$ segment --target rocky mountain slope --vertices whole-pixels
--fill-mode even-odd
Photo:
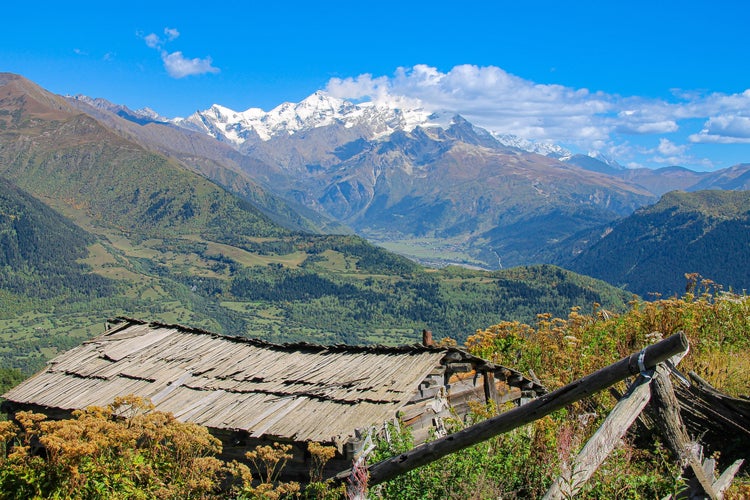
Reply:
[[[182,166],[209,179],[235,194],[248,201],[275,222],[287,228],[309,232],[328,232],[345,233],[350,231],[340,224],[300,205],[288,202],[260,185],[247,174],[247,170],[268,170],[268,166],[241,154],[228,144],[220,142],[201,132],[192,132],[174,125],[150,110],[133,111],[123,106],[114,104],[102,99],[93,99],[80,95],[66,98],[67,102],[78,110],[91,116],[111,130],[126,139],[137,143],[146,149],[179,161]]]
[[[289,231],[274,224],[256,208],[231,195],[203,177],[191,172],[175,161],[149,151],[111,131],[89,116],[80,112],[61,97],[50,94],[26,79],[6,74],[0,80],[0,174],[35,196],[67,209],[77,211],[94,220],[119,227],[124,231],[140,231],[143,236],[173,234],[204,234],[221,239],[241,231],[246,235],[263,236],[282,234]]]
[[[436,264],[457,263],[493,269],[542,261],[547,247],[578,232],[613,220],[656,198],[644,188],[623,180],[520,149],[517,137],[499,138],[457,116],[430,114],[418,109],[398,109],[371,103],[356,105],[318,93],[297,104],[286,103],[265,114],[255,108],[239,114],[217,106],[175,123],[193,130],[200,130],[234,146],[257,164],[244,167],[250,176],[282,196],[345,224],[369,239],[424,262]],[[552,147],[546,151],[559,156],[566,152]]]

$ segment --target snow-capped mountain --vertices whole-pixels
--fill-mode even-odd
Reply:
[[[66,96],[66,98],[85,103],[97,109],[104,110],[118,115],[131,121],[143,124],[149,122],[169,123],[169,119],[159,114],[150,108],[146,107],[134,111],[123,105],[114,104],[107,100],[102,98],[94,98],[81,94],[73,96]]]
[[[420,108],[401,108],[386,104],[377,104],[370,102],[357,104],[333,97],[319,90],[299,103],[286,102],[267,112],[259,108],[253,108],[240,112],[215,104],[205,111],[197,111],[187,118],[172,120],[176,125],[206,133],[224,142],[228,142],[238,147],[250,140],[267,141],[275,137],[294,134],[299,132],[332,125],[339,124],[347,128],[358,126],[363,128],[368,139],[381,137],[398,130],[412,131],[418,125],[428,125],[430,113]]]
[[[348,128],[358,127],[361,137],[369,140],[383,138],[396,131],[410,132],[418,126],[425,128],[437,127],[447,129],[454,124],[455,112],[441,111],[433,112],[398,101],[354,103],[334,97],[322,91],[318,91],[298,103],[286,102],[267,112],[259,108],[251,108],[240,112],[217,104],[204,111],[197,111],[188,117],[170,120],[176,125],[204,133],[239,148],[249,142],[268,141],[277,137],[290,136],[297,133],[327,126],[338,125]],[[510,134],[491,131],[472,125],[475,132],[488,138],[493,137],[500,145],[555,158],[563,158],[573,155],[570,151],[556,144],[537,142]]]
[[[579,242],[554,246],[632,212],[636,208],[655,199],[654,188],[662,192],[674,186],[686,188],[698,181],[681,172],[638,172],[624,168],[596,153],[573,154],[558,145],[531,141],[513,135],[490,132],[449,111],[433,112],[403,101],[353,103],[319,91],[298,103],[284,103],[268,112],[254,107],[241,113],[218,105],[185,118],[163,121],[159,115],[148,110],[135,111],[102,100],[80,97],[81,109],[126,135],[159,150],[163,150],[237,190],[237,173],[272,192],[280,200],[324,220],[333,220],[374,241],[395,245],[403,252],[421,258],[426,240],[435,253],[430,262],[460,262],[489,268],[543,261],[574,251]],[[94,108],[107,111],[144,127],[130,127],[100,113],[91,113]]]
[[[511,134],[502,134],[493,132],[492,134],[502,145],[558,159],[573,155],[570,151],[556,144],[545,142],[538,142],[527,139]]]

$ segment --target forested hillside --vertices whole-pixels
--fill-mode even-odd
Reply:
[[[90,267],[78,261],[88,256],[88,246],[95,241],[95,237],[81,229],[45,205],[19,189],[6,179],[0,177],[0,289],[13,294],[32,296],[42,299],[56,298],[66,300],[110,296],[114,290],[113,281],[90,272]]]
[[[691,193],[673,192],[664,195],[657,204],[640,210],[616,224],[606,236],[580,254],[566,266],[577,272],[596,277],[645,297],[652,293],[671,295],[685,292],[685,275],[695,273],[738,291],[750,289],[750,191],[724,191],[712,190]]]

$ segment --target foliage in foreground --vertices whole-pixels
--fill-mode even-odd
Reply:
[[[639,350],[644,346],[681,331],[687,335],[690,343],[690,352],[680,365],[683,371],[693,370],[710,383],[728,394],[736,396],[750,392],[750,356],[746,355],[750,347],[750,297],[722,291],[717,284],[694,275],[687,275],[689,291],[681,298],[670,298],[651,302],[633,301],[626,313],[615,315],[595,304],[592,314],[583,314],[580,308],[573,308],[567,318],[554,318],[547,314],[539,315],[535,326],[516,322],[503,322],[477,332],[466,341],[466,348],[474,354],[526,372],[534,371],[549,389],[555,389]]]
[[[11,423],[0,423],[0,439],[9,444],[0,455],[0,498],[68,498],[72,495],[87,498],[335,498],[343,494],[324,481],[320,472],[334,450],[315,444],[308,450],[316,461],[311,474],[314,482],[308,486],[279,482],[279,472],[290,457],[284,445],[259,447],[246,455],[254,473],[244,464],[222,462],[215,457],[220,445],[201,427],[180,423],[169,415],[153,411],[139,400],[125,399],[105,408],[91,408],[77,413],[72,421],[48,422],[41,415],[19,414],[20,430]],[[471,352],[503,364],[534,372],[548,388],[555,389],[662,338],[682,330],[688,335],[692,349],[680,366],[684,371],[693,370],[721,390],[734,395],[746,394],[750,385],[750,297],[721,292],[713,283],[691,276],[691,289],[684,297],[648,302],[633,302],[628,312],[617,316],[596,306],[589,315],[574,308],[566,319],[541,314],[533,325],[507,321],[479,331],[465,345]],[[610,410],[615,401],[605,392],[526,426],[474,446],[370,489],[369,494],[376,498],[541,498],[555,477],[568,470],[572,459]],[[683,488],[676,461],[652,435],[630,433],[579,494],[579,498],[662,498]],[[381,440],[371,463],[410,448],[412,444],[408,430],[390,425],[387,440]],[[496,413],[497,408],[476,406],[467,421],[455,419],[448,423],[453,431]],[[748,480],[740,477],[724,498],[746,498],[750,491]],[[46,455],[34,455],[37,443],[46,447]],[[719,459],[718,470],[728,466]]]
[[[374,498],[423,499],[462,498],[485,499],[519,499],[542,498],[556,476],[564,470],[574,456],[583,433],[596,427],[592,421],[580,421],[571,412],[553,417],[547,417],[450,455],[440,460],[414,470],[371,489],[370,493]],[[579,498],[661,498],[675,490],[677,469],[666,457],[664,450],[657,445],[647,452],[636,449],[630,442],[625,444],[609,458],[606,465],[591,482]],[[411,445],[409,429],[392,427],[389,441],[381,441],[374,457],[375,461],[390,457],[409,449]],[[472,423],[494,415],[495,408],[476,407],[467,423]],[[454,419],[452,431],[459,430],[467,424]]]
[[[225,462],[215,457],[221,450],[221,444],[206,428],[195,424],[179,422],[171,414],[153,410],[153,406],[134,396],[119,398],[106,407],[91,407],[74,413],[72,419],[51,421],[41,414],[21,411],[16,415],[17,423],[6,421],[0,423],[0,499],[52,498],[57,499],[180,499],[203,498],[272,499],[299,497],[324,498],[326,494],[335,495],[322,480],[320,471],[333,454],[333,448],[311,444],[310,452],[314,459],[313,473],[318,480],[303,490],[297,482],[278,482],[278,474],[290,457],[288,445],[260,446],[247,454],[248,461],[255,469],[255,477],[249,466],[235,461]]]

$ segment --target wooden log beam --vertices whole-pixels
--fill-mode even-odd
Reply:
[[[399,455],[372,465],[369,469],[371,485],[378,484],[418,467],[439,459],[447,455],[534,421],[552,413],[572,403],[589,396],[642,371],[653,369],[659,363],[688,349],[688,342],[686,336],[680,332],[606,367],[548,394],[542,396],[514,409],[491,418],[455,433],[422,445]],[[344,480],[350,475],[350,471],[345,471],[336,476],[336,480]]]
[[[652,398],[652,394],[658,393],[660,397],[657,414],[664,419],[669,419],[671,423],[669,431],[672,435],[667,440],[673,442],[676,448],[681,450],[687,446],[688,438],[680,419],[679,406],[672,390],[667,365],[674,367],[685,354],[681,353],[658,365],[649,376],[640,375],[624,396],[617,395],[618,402],[600,427],[570,464],[566,473],[558,477],[545,496],[543,500],[556,500],[564,498],[573,498],[604,461],[636,419],[645,417],[643,410]],[[616,391],[612,386],[609,391]]]
[[[696,452],[696,445],[691,442],[682,420],[679,409],[679,403],[674,392],[674,388],[669,376],[669,372],[663,365],[656,368],[654,380],[652,384],[652,401],[651,406],[658,424],[657,428],[668,447],[680,461],[684,469],[683,475],[688,479],[687,498],[708,498],[715,500],[720,497],[713,489],[713,474],[714,466],[713,461],[706,460],[702,464],[702,459]]]
[[[659,366],[656,370],[651,389],[652,395],[651,409],[653,413],[653,418],[658,424],[656,428],[664,440],[667,446],[684,466],[691,452],[692,444],[682,420],[680,412],[680,406],[675,394],[673,386],[669,377],[669,371],[663,366]]]
[[[722,473],[718,479],[714,482],[712,486],[717,495],[722,498],[724,493],[730,486],[735,476],[744,462],[743,458],[736,461]]]

